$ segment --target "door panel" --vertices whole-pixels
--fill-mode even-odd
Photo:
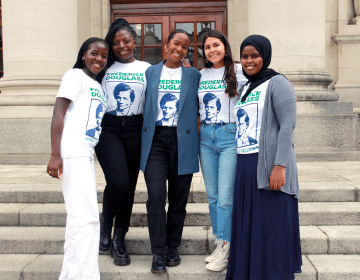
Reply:
[[[183,29],[189,33],[191,41],[190,43],[190,47],[187,54],[186,59],[188,59],[191,65],[199,69],[203,68],[204,65],[202,57],[202,52],[201,48],[203,36],[210,30],[217,30],[223,32],[222,27],[222,17],[218,17],[213,14],[208,15],[182,15],[170,16],[170,30]]]
[[[137,60],[141,60],[149,62],[151,64],[156,64],[162,61],[164,55],[163,44],[164,46],[166,36],[169,32],[169,16],[144,16],[128,17],[124,16],[123,18],[127,20],[137,33],[137,37],[135,38],[136,44],[136,49],[134,55]]]
[[[191,42],[186,58],[188,59],[191,65],[199,69],[203,68],[203,63],[201,46],[203,37],[206,32],[212,29],[218,30],[224,33],[224,13],[216,13],[212,14],[192,14],[170,15],[157,15],[121,16],[128,21],[137,33],[136,42],[136,48],[134,55],[137,60],[143,60],[152,64],[156,64],[163,60],[166,54],[164,46],[171,31],[178,29],[183,29],[189,33]]]

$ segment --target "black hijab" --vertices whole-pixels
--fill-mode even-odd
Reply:
[[[240,47],[240,58],[244,48],[250,45],[254,47],[258,52],[263,60],[263,66],[261,70],[257,74],[253,75],[249,75],[243,70],[244,75],[248,80],[248,84],[250,81],[250,85],[245,94],[240,101],[243,103],[251,92],[253,90],[261,84],[268,80],[274,76],[280,74],[272,69],[268,68],[269,64],[270,65],[272,53],[271,44],[269,40],[265,37],[260,35],[250,35],[243,41]]]

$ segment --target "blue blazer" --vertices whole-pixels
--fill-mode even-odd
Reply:
[[[182,66],[182,74],[178,115],[177,131],[178,147],[178,175],[182,175],[195,173],[199,171],[198,155],[199,151],[197,117],[198,119],[198,95],[197,95],[201,74],[196,68],[186,68]],[[150,67],[145,72],[147,83],[145,99],[144,116],[144,120],[142,133],[141,150],[141,159],[140,168],[144,173],[151,148],[156,125],[157,112],[158,92],[162,67],[165,61]]]

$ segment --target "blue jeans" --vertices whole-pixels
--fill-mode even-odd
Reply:
[[[237,124],[233,123],[223,124],[200,124],[200,161],[208,198],[211,223],[213,230],[213,234],[217,236],[217,239],[230,242],[231,236],[231,226],[233,203],[234,188],[237,158],[235,137]]]

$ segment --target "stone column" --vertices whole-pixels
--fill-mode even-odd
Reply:
[[[325,70],[325,0],[314,1],[310,0],[296,1],[270,0],[272,1],[251,0],[249,3],[250,14],[257,15],[249,17],[249,34],[261,33],[269,38],[272,43],[273,49],[273,57],[271,66],[286,75],[293,84],[297,93],[298,101],[336,101],[340,98],[336,92],[328,89],[328,86],[333,80]],[[320,111],[317,112],[314,109],[306,113],[324,113]],[[345,108],[338,108],[342,110]]]
[[[50,127],[53,108],[56,96],[63,74],[74,65],[78,51],[77,0],[2,0],[3,47],[4,69],[4,76],[0,81],[0,129],[1,133],[0,150],[0,163],[5,164],[9,163],[24,164],[47,164],[50,152]]]
[[[338,23],[337,34],[335,34],[334,39],[338,46],[338,80],[335,85],[335,89],[340,95],[340,100],[345,101],[352,101],[354,105],[354,112],[360,113],[360,36],[360,0],[356,0],[352,3],[345,0],[339,0],[338,13]]]
[[[275,0],[244,0],[248,6],[248,34],[260,34],[269,38],[272,44],[273,50],[272,62],[270,67],[284,74],[293,84],[298,98],[297,107],[298,116],[294,139],[298,160],[358,160],[360,154],[357,139],[357,116],[352,114],[352,102],[338,102],[339,96],[335,91],[328,89],[328,86],[333,80],[325,70],[325,15],[326,11],[325,0],[307,0],[297,1]]]
[[[78,49],[77,34],[77,1],[71,0],[64,0],[60,1],[54,0],[2,0],[3,45],[4,71],[4,76],[0,81],[0,88],[1,92],[0,101],[1,110],[0,118],[42,118],[51,117],[55,97],[63,75],[75,62]]]

